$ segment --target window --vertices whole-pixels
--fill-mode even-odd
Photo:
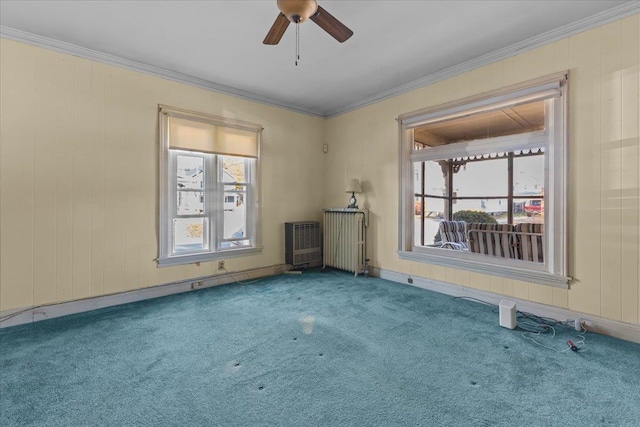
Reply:
[[[536,223],[544,224],[544,213],[542,209],[544,196],[544,147],[525,151],[519,150],[506,153],[491,153],[481,156],[466,156],[457,158],[414,162],[414,183],[415,209],[414,244],[421,246],[442,247],[439,232],[440,223],[444,220],[449,221],[460,219],[470,222],[507,224]]]
[[[566,128],[567,77],[564,73],[399,117],[401,140],[401,183],[399,256],[403,258],[556,286],[566,287],[568,282],[566,260]]]
[[[159,266],[191,263],[225,257],[248,254],[259,250],[258,233],[258,198],[257,173],[259,157],[259,138],[262,127],[257,125],[181,110],[161,105],[159,109],[160,137],[160,251],[158,262]]]

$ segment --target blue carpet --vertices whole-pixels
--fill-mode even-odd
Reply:
[[[588,426],[599,425],[638,426],[640,418],[640,345],[589,333],[578,353],[567,351],[566,340],[581,341],[574,330],[556,327],[557,336],[525,334],[541,345],[523,337],[522,332],[499,328],[496,308],[374,278],[355,278],[345,273],[330,271],[268,278],[251,285],[228,285],[0,330],[0,426],[258,426],[262,425],[325,426]]]

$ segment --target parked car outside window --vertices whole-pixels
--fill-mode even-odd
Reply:
[[[541,215],[544,207],[544,204],[542,200],[536,199],[534,200],[527,200],[524,207],[526,215],[530,217],[530,216],[534,216]]]

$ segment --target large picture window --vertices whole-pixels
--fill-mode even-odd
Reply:
[[[403,258],[557,286],[566,287],[568,282],[566,259],[566,121],[567,79],[564,73],[399,117],[401,140],[401,182],[399,255]]]
[[[258,223],[257,172],[259,157],[259,141],[261,126],[182,110],[160,105],[159,112],[160,134],[160,252],[158,260],[159,265],[173,265],[203,261],[255,252],[259,247],[257,227]]]

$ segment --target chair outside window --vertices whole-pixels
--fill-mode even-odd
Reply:
[[[463,221],[441,221],[439,227],[441,241],[440,248],[448,248],[456,250],[468,250],[467,231],[467,222]]]
[[[471,223],[468,225],[469,231],[468,238],[468,242],[471,252],[487,255],[513,259],[518,259],[513,225],[509,224]]]
[[[544,224],[540,223],[522,223],[515,226],[516,247],[516,254],[518,258],[523,260],[544,263]]]

